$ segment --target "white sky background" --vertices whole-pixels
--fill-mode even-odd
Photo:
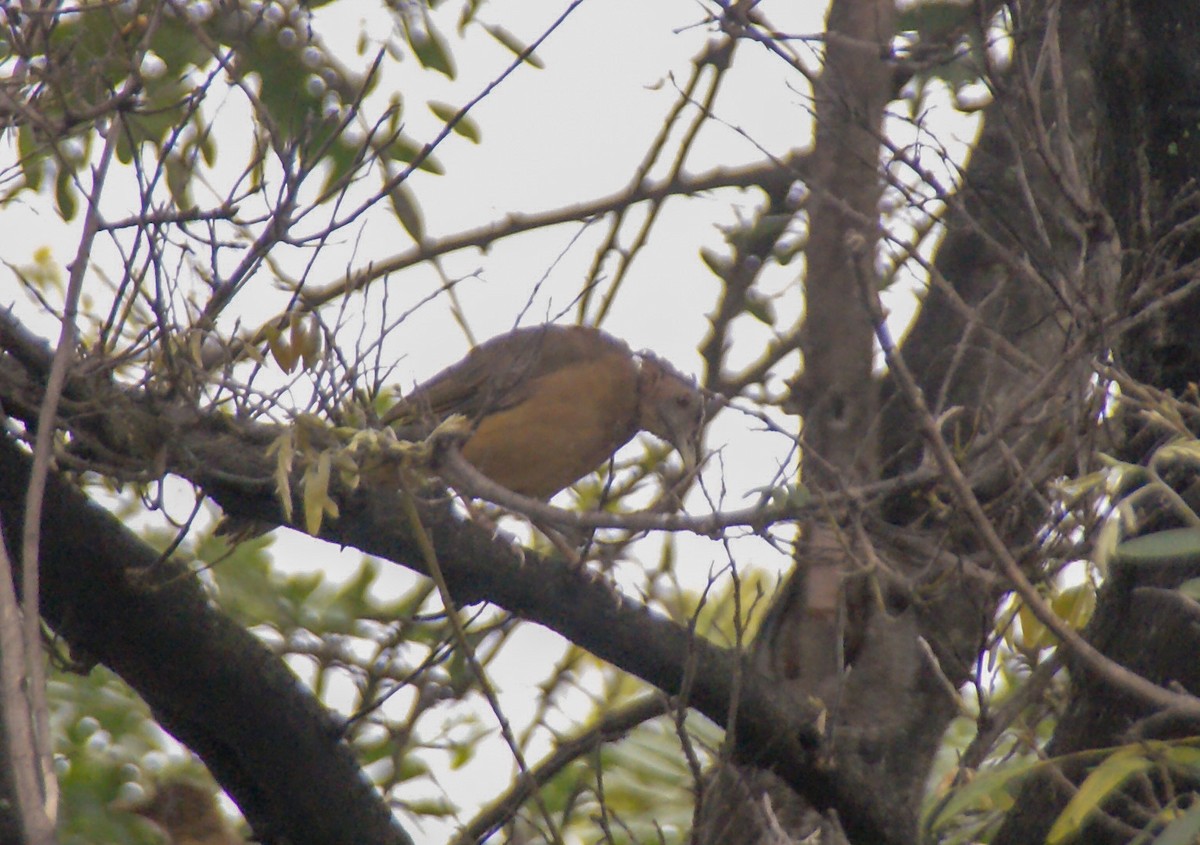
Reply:
[[[544,70],[522,67],[470,113],[484,133],[479,147],[455,137],[437,152],[447,175],[418,174],[412,179],[431,237],[476,228],[511,212],[537,212],[613,193],[625,187],[692,71],[691,64],[710,36],[705,27],[685,28],[704,19],[704,9],[693,2],[584,2],[538,51]],[[687,371],[699,372],[697,345],[707,331],[706,315],[719,293],[717,281],[698,258],[700,245],[720,246],[716,224],[734,222],[730,192],[701,199],[669,201],[647,249],[638,258],[605,328],[638,348],[654,349]],[[511,328],[533,285],[549,274],[526,323],[568,309],[606,228],[600,222],[576,240],[578,225],[562,226],[500,242],[483,255],[473,250],[450,255],[442,263],[450,278],[480,273],[457,288],[469,321],[481,340]],[[782,155],[810,134],[803,96],[787,87],[796,82],[781,60],[752,45],[742,45],[716,106],[719,116],[754,139],[712,122],[702,130],[689,170],[761,161],[763,148]],[[526,625],[491,668],[503,709],[517,728],[531,715],[536,696],[530,694],[561,655],[561,640],[542,629]],[[429,308],[406,339],[403,327],[395,336],[403,354],[416,350],[396,372],[416,382],[462,356],[468,345],[444,308]],[[460,75],[454,84],[411,67],[417,80],[435,89],[428,97],[461,105],[489,82],[513,59],[510,53],[478,31],[468,45],[454,48]],[[486,800],[510,784],[514,766],[497,739],[492,750],[457,772],[440,771],[439,778],[456,801]],[[760,434],[739,444],[738,454],[726,458],[733,507],[747,504],[739,495],[769,478],[789,446],[782,438]],[[484,14],[528,43],[538,36],[566,4],[516,1],[486,4]],[[678,558],[690,570],[681,580],[698,587],[725,556],[718,543],[685,537]],[[414,95],[409,97],[407,133],[422,140],[441,128]],[[772,20],[787,32],[820,32],[822,11],[813,3],[807,14]],[[444,841],[450,829],[429,823],[412,831],[420,843]],[[591,703],[580,694],[560,696],[562,709],[587,713]],[[641,549],[648,566],[657,561],[657,542]],[[780,302],[784,326],[797,313],[793,303]],[[765,13],[795,12],[797,4],[779,4]],[[736,435],[716,431],[710,436],[716,446]],[[429,348],[426,328],[447,339]],[[747,206],[759,202],[758,192],[741,195]],[[760,541],[750,541],[759,557],[769,550]],[[747,417],[730,422],[745,432]],[[490,713],[480,712],[484,724],[495,724]],[[743,361],[760,345],[750,342]],[[384,240],[383,255],[395,250]]]
[[[418,195],[431,236],[475,228],[512,212],[533,212],[565,206],[623,189],[677,97],[673,77],[682,85],[691,72],[690,62],[710,37],[704,27],[672,31],[703,20],[704,9],[691,2],[605,2],[584,2],[538,51],[546,69],[521,68],[470,113],[485,134],[479,147],[455,137],[436,153],[448,171],[445,177],[416,173],[410,185]],[[699,244],[715,242],[714,222],[732,220],[728,196],[672,201],[646,252],[634,264],[633,275],[606,328],[638,348],[653,348],[686,369],[698,368],[695,345],[705,330],[704,313],[714,302],[718,282],[698,260]],[[444,260],[451,278],[480,271],[481,279],[459,287],[469,321],[482,338],[510,329],[531,289],[545,273],[551,274],[525,322],[535,322],[569,307],[604,229],[598,224],[567,250],[579,227],[564,226],[499,243],[484,255],[468,250]],[[783,154],[807,133],[802,97],[788,89],[789,76],[779,59],[746,44],[727,77],[718,112],[768,150]],[[415,81],[429,85],[429,97],[460,105],[506,68],[513,56],[482,32],[474,31],[467,44],[454,48],[461,70],[456,83],[412,68]],[[762,153],[749,141],[714,123],[702,131],[691,170],[762,160]],[[496,2],[484,6],[484,14],[530,42],[558,15],[564,3]],[[431,137],[441,126],[421,105],[422,94],[407,95],[406,130],[419,139]],[[422,358],[415,377],[460,357],[465,340],[434,362]]]
[[[509,212],[539,212],[614,193],[626,185],[691,73],[691,62],[709,39],[706,7],[690,0],[588,0],[537,51],[546,68],[521,67],[470,113],[484,135],[480,146],[453,135],[435,153],[446,175],[414,174],[409,185],[417,195],[431,239],[494,222]],[[698,346],[720,287],[699,257],[700,246],[721,247],[717,226],[736,220],[732,202],[757,205],[760,194],[724,192],[706,197],[669,200],[647,248],[638,256],[605,328],[637,349],[652,349],[688,372],[700,372]],[[561,226],[508,239],[483,252],[468,249],[441,259],[449,278],[472,276],[457,287],[467,318],[480,341],[511,328],[535,284],[546,278],[524,324],[568,310],[606,228],[601,221],[577,238],[579,225]],[[807,142],[811,134],[808,96],[795,72],[763,48],[744,42],[723,82],[713,120],[702,130],[688,168],[691,173],[763,160],[763,150],[780,155]],[[424,143],[442,128],[423,103],[431,99],[462,105],[502,73],[514,56],[477,28],[470,29],[466,43],[450,39],[459,77],[454,82],[420,68],[410,56],[382,86],[404,92],[406,134]],[[751,419],[726,412],[712,428],[708,446],[723,449],[727,507],[744,507],[787,454],[787,440],[754,430]],[[396,380],[406,388],[461,357],[469,345],[440,299],[392,334]],[[527,625],[492,669],[504,710],[519,730],[534,701],[530,691],[560,655],[561,640]],[[411,241],[383,203],[356,229],[330,244],[311,280],[319,284],[410,247]],[[61,225],[47,200],[45,207],[4,208],[0,254],[15,264],[29,262],[36,247],[49,244],[64,267],[73,256],[80,219]],[[344,62],[352,65],[360,32],[389,35],[393,19],[374,4],[340,2],[315,11],[313,28]],[[440,772],[444,787],[470,819],[472,795],[486,802],[511,781],[511,760],[500,750],[456,772]],[[491,0],[482,8],[482,19],[501,24],[528,44],[567,7],[561,0]],[[361,557],[281,529],[274,546],[278,557],[298,567],[349,573]],[[759,7],[781,32],[807,34],[822,32],[825,4],[768,0]],[[725,552],[718,542],[686,537],[679,554],[683,582],[700,587],[712,568],[724,566]],[[730,363],[735,367],[752,359],[769,335],[765,326],[742,317]],[[397,301],[438,285],[432,268],[412,268],[388,280]],[[787,566],[760,541],[748,540],[738,547],[742,565]],[[417,827],[404,820],[419,843],[446,841],[454,825]],[[800,297],[794,286],[777,304],[783,330],[797,317]],[[218,131],[218,149],[236,143],[237,117],[231,113],[227,129]],[[451,34],[459,6],[447,2],[440,20]],[[780,290],[801,271],[795,264],[773,276]],[[649,566],[657,561],[657,544],[649,543],[642,554]],[[14,299],[0,281],[0,307]],[[700,513],[707,505],[694,496],[688,508]],[[15,153],[9,140],[0,155],[10,160]],[[270,306],[259,307],[259,321],[274,313]],[[817,61],[798,47],[810,68]],[[397,589],[410,577],[397,573]],[[346,13],[361,8],[361,21]]]

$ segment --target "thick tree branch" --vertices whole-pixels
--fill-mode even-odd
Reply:
[[[743,656],[717,647],[620,594],[581,568],[523,551],[458,515],[444,497],[418,502],[422,525],[432,542],[451,595],[459,606],[486,600],[555,631],[599,657],[676,697],[686,692],[688,704],[718,723],[726,726],[733,701],[738,702],[734,741],[739,757],[775,772],[820,808],[835,808],[853,837],[862,842],[896,842],[891,823],[862,783],[825,765],[817,709],[805,703],[778,700],[773,687]],[[262,805],[264,786],[228,757],[225,744],[258,746],[270,736],[262,753],[281,766],[275,755],[296,752],[284,739],[287,725],[246,735],[246,722],[235,723],[236,708],[224,695],[253,695],[253,684],[222,675],[221,656],[246,650],[257,673],[277,664],[261,649],[242,642],[243,633],[206,606],[195,582],[181,578],[149,595],[163,606],[141,607],[149,598],[124,582],[125,559],[144,569],[153,565],[154,552],[125,547],[137,542],[122,530],[114,541],[101,526],[91,526],[91,545],[43,548],[55,560],[56,576],[47,586],[47,612],[69,640],[88,647],[143,692],[169,728],[206,758],[261,831],[285,803]],[[202,418],[184,405],[161,406],[139,392],[116,389],[106,397],[106,413],[122,419],[141,435],[140,455],[155,454],[161,465],[195,482],[231,515],[279,524],[283,519],[272,479],[274,464],[264,449],[281,431],[275,426],[237,424],[217,415]],[[396,490],[373,486],[342,498],[340,518],[323,527],[321,539],[358,548],[424,573],[424,559]],[[93,590],[101,619],[138,618],[138,624],[107,631],[100,651],[91,645],[98,620],[78,606],[93,594],[72,589],[72,560],[84,560],[95,547],[114,550],[107,590]],[[26,372],[24,389],[35,391],[38,367]],[[344,747],[331,742],[321,753],[349,754]],[[69,624],[80,614],[91,622],[83,631]],[[32,343],[21,348],[27,362],[38,358]],[[173,666],[163,653],[173,650],[183,666]],[[66,390],[85,395],[89,390],[74,382]],[[194,675],[197,669],[207,670],[197,690]],[[179,572],[163,563],[153,571]],[[215,702],[209,684],[221,688]],[[18,382],[7,373],[7,389]],[[282,686],[295,686],[290,673]]]
[[[364,842],[411,845],[411,840],[392,820],[390,811],[363,776],[337,725],[291,672],[255,638],[211,606],[199,582],[180,564],[160,557],[110,515],[57,476],[49,476],[41,541],[41,595],[44,620],[68,643],[77,659],[97,659],[117,672],[148,702],[160,723],[201,756],[243,810],[263,842],[360,845]],[[0,518],[10,549],[21,534],[31,459],[11,437],[0,437]]]

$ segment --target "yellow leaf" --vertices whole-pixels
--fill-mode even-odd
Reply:
[[[1093,585],[1089,582],[1085,582],[1063,590],[1052,600],[1052,608],[1056,614],[1075,630],[1081,630],[1090,618],[1095,606],[1095,593]]]
[[[244,354],[258,364],[264,366],[267,364],[266,357],[256,344],[249,338],[243,337],[238,339],[237,346],[239,354]]]
[[[187,334],[187,343],[188,353],[192,363],[198,366],[203,366],[203,351],[202,346],[204,337],[202,332],[193,330]]]
[[[1049,631],[1023,601],[1017,614],[1021,624],[1021,645],[1026,651],[1035,652],[1053,644],[1054,640]]]
[[[310,370],[319,363],[323,346],[323,338],[318,321],[313,317],[309,319],[307,328],[302,334],[302,342],[300,346],[300,350],[305,368]]]
[[[1172,765],[1183,769],[1193,775],[1200,767],[1200,748],[1189,746],[1171,746],[1164,751],[1164,758]]]
[[[1179,438],[1167,444],[1156,451],[1152,459],[1152,465],[1157,466],[1161,463],[1171,464],[1188,462],[1193,463],[1200,463],[1200,440],[1188,438]]]
[[[305,316],[299,313],[294,311],[289,314],[289,330],[288,345],[294,350],[300,350],[303,346],[305,338]]]
[[[1098,809],[1103,802],[1130,777],[1149,769],[1155,764],[1144,754],[1142,747],[1130,747],[1115,752],[1089,774],[1051,828],[1046,839],[1046,845],[1061,845],[1076,838],[1088,816]]]
[[[265,332],[269,348],[276,361],[284,372],[290,373],[294,369],[298,356],[279,330],[272,326],[267,326]]]
[[[331,456],[328,450],[320,453],[314,466],[310,467],[305,474],[304,485],[305,529],[311,535],[315,536],[319,533],[323,517],[327,511],[332,510],[331,516],[336,516],[336,507],[328,495],[331,464]]]
[[[293,434],[293,429],[288,428],[270,444],[267,450],[268,455],[274,453],[276,457],[275,478],[277,495],[279,496],[284,514],[285,521],[291,522],[292,516],[292,495],[290,489],[290,475],[293,465],[295,453]]]

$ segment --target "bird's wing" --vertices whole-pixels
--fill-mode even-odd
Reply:
[[[515,330],[490,340],[473,349],[466,357],[415,388],[384,417],[387,423],[404,416],[441,418],[457,413],[476,419],[516,406],[527,400],[542,377],[580,362],[593,360],[602,355],[620,351],[629,354],[624,344],[594,329],[572,326],[546,325]]]

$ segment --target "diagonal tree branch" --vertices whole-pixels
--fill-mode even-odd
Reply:
[[[165,559],[54,473],[48,479],[41,544],[42,617],[70,646],[76,657],[99,660],[119,674],[148,702],[160,723],[200,756],[234,798],[264,842],[359,845],[364,842],[410,845],[411,841],[362,774],[336,723],[278,657],[271,654],[257,639],[211,606],[200,584],[180,563]],[[30,477],[30,457],[9,437],[0,437],[0,521],[10,548],[23,529],[24,493]]]
[[[349,750],[315,727],[325,718],[310,697],[295,698],[295,679],[242,631],[206,604],[199,586],[172,563],[154,564],[157,555],[59,481],[50,495],[57,509],[46,516],[73,529],[46,539],[46,616],[65,638],[97,655],[146,696],[167,727],[204,757],[259,831],[273,832],[284,816],[293,842],[320,841],[312,831],[328,830],[292,816],[286,793],[312,774],[289,771],[280,784],[264,784],[261,775],[299,753],[298,771],[325,753],[339,756],[339,774],[318,781],[336,792],[355,776]],[[735,741],[739,757],[774,771],[818,807],[836,809],[857,842],[899,842],[890,819],[863,785],[824,764],[817,709],[802,702],[783,701],[744,655],[715,646],[619,593],[581,568],[521,550],[459,515],[443,497],[418,504],[421,524],[433,545],[450,594],[459,606],[485,600],[553,630],[615,666],[636,675],[671,696],[687,695],[687,703],[718,724],[728,724],[732,702],[737,701]],[[168,406],[134,390],[114,389],[105,396],[105,411],[138,433],[139,447],[131,462],[153,461],[195,483],[232,515],[280,525],[282,514],[265,448],[283,430],[276,426],[239,424],[217,415],[205,418],[183,404]],[[424,555],[396,490],[372,486],[341,498],[340,518],[321,529],[321,539],[353,547],[425,573]],[[20,488],[20,449],[10,439],[6,444],[0,500]],[[266,682],[271,706],[256,705],[255,684]],[[36,392],[40,366],[26,374],[25,389]],[[370,823],[367,801],[357,806],[361,824]],[[27,362],[39,357],[30,343],[20,353]],[[367,841],[402,841],[392,832]],[[292,728],[304,731],[300,741],[285,739]],[[13,386],[9,373],[0,382],[0,393]],[[88,393],[77,384],[67,384],[67,393]],[[112,619],[136,619],[136,624],[111,625]],[[227,675],[223,662],[238,662]]]

